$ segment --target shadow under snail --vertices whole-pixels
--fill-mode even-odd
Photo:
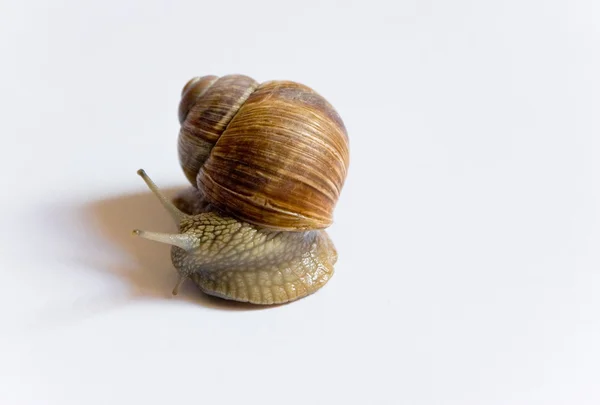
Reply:
[[[193,187],[181,193],[172,201],[166,198],[142,169],[138,173],[172,216],[180,229],[178,235],[135,230],[134,235],[172,245],[171,259],[180,276],[173,295],[185,280],[192,279],[205,293],[227,299],[258,304],[273,304],[289,302],[306,296],[318,290],[331,278],[337,257],[336,249],[325,230],[332,222],[332,214],[345,180],[349,163],[349,144],[346,129],[339,115],[325,99],[307,86],[289,81],[272,81],[259,84],[251,78],[241,75],[230,75],[222,77],[208,76],[193,78],[183,88],[179,109],[180,132],[178,142],[179,160],[185,174]]]

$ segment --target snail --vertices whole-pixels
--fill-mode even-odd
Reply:
[[[178,225],[179,234],[171,234],[134,230],[133,234],[147,239],[172,245],[171,259],[180,276],[173,292],[175,296],[184,281],[191,279],[207,294],[231,300],[261,304],[278,304],[293,301],[313,293],[326,284],[333,274],[338,252],[325,230],[332,222],[332,215],[346,178],[349,162],[349,143],[346,129],[338,113],[324,98],[307,86],[289,81],[271,81],[260,84],[245,75],[230,75],[222,77],[208,76],[192,78],[183,88],[178,114],[181,126],[178,139],[178,156],[183,172],[193,186],[171,200],[165,197],[141,168],[138,173]]]

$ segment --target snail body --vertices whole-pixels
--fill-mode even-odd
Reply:
[[[173,235],[134,231],[136,235],[173,245],[171,258],[181,277],[173,294],[184,280],[191,279],[206,293],[228,299],[259,304],[269,304],[289,302],[315,292],[331,278],[337,257],[335,247],[324,229],[331,224],[333,211],[345,179],[349,162],[348,138],[342,120],[330,104],[310,88],[294,82],[276,81],[259,84],[247,76],[232,75],[223,77],[207,76],[190,80],[184,87],[178,113],[181,126],[178,142],[179,160],[185,175],[194,186],[171,201],[166,199],[142,170],[138,172],[169,211],[178,225],[180,233]]]

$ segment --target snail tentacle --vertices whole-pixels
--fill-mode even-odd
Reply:
[[[188,215],[179,210],[160,190],[143,169],[139,169],[137,173],[144,181],[152,192],[159,200],[163,206],[171,215],[174,221],[178,224],[185,218],[189,216]]]

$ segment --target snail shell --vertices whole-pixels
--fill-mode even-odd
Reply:
[[[231,75],[223,77],[207,76],[191,79],[183,89],[179,110],[180,130],[178,142],[178,150],[180,163],[187,178],[216,209],[241,220],[267,229],[293,231],[327,228],[332,222],[333,212],[345,180],[349,163],[349,145],[346,129],[336,110],[321,96],[307,86],[289,81],[272,81],[261,84],[244,75]]]

